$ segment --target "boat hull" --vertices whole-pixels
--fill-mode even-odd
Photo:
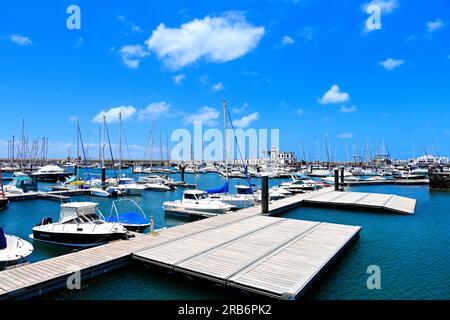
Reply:
[[[48,232],[44,231],[33,230],[32,238],[36,241],[38,241],[60,245],[72,247],[89,247],[101,245],[112,241],[124,239],[126,238],[126,233],[93,234],[61,233]]]
[[[71,176],[73,174],[67,173],[60,173],[56,174],[33,174],[30,176],[34,179],[38,181],[49,182],[54,182],[63,181],[67,178]]]

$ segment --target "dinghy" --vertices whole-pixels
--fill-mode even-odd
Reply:
[[[28,242],[18,237],[11,235],[6,235],[2,227],[0,227],[0,265],[7,265],[14,264],[23,260],[30,255],[33,251],[33,246]]]
[[[120,200],[113,201],[110,214],[106,221],[112,223],[119,223],[129,231],[142,232],[151,226],[150,218],[146,216],[143,210],[135,201],[128,199]],[[127,203],[129,208],[130,205],[137,210],[131,211],[119,212],[118,205],[123,203]]]

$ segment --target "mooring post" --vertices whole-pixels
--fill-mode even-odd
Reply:
[[[268,214],[269,212],[269,177],[267,176],[262,176],[262,188],[261,197],[262,195],[261,202],[261,213],[264,214]]]
[[[185,182],[185,167],[183,164],[181,167],[181,181],[184,182]]]
[[[150,225],[151,231],[151,232],[149,233],[154,234],[155,230],[154,229],[154,218],[152,215],[150,219],[151,227]]]
[[[74,176],[77,176],[78,174],[78,167],[76,164],[74,167]]]
[[[334,175],[335,187],[335,191],[338,191],[339,189],[339,170],[340,169],[336,168],[334,170]]]
[[[104,165],[101,170],[101,181],[103,186],[105,186],[106,180],[106,168]]]
[[[345,180],[344,173],[344,167],[341,167],[340,170],[340,183],[343,187],[344,183],[344,178]]]

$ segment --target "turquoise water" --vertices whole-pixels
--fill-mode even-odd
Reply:
[[[415,216],[407,216],[373,212],[303,207],[283,215],[287,218],[329,222],[362,226],[361,237],[314,287],[308,295],[307,299],[450,299],[450,192],[430,192],[427,187],[417,186],[365,186],[351,189],[355,191],[365,191],[379,193],[391,193],[419,199]],[[228,299],[235,298],[237,293],[209,283],[205,283],[159,269],[149,269],[137,263],[125,268],[83,283],[83,291],[60,290],[43,298],[48,299],[175,299]],[[7,210],[0,212],[0,224],[8,232],[27,239],[31,229],[42,217],[49,216],[57,220],[59,212],[59,202],[44,200],[11,203]],[[169,227],[189,222],[189,220],[169,217],[165,216],[161,207],[162,201],[180,199],[182,189],[174,192],[161,193],[153,192],[146,192],[143,197],[133,197],[143,208],[146,212],[155,217],[156,227]],[[63,254],[71,251],[57,246],[34,243],[36,249],[29,260],[33,262]],[[197,182],[192,174],[186,176],[189,183],[198,183],[201,189],[217,187],[224,183],[224,179],[214,174],[200,175]],[[381,270],[381,290],[368,290],[366,286],[368,275],[366,271],[369,265],[378,265]],[[100,203],[100,209],[105,213],[109,212],[111,200],[85,196],[73,198],[76,201],[94,201]],[[238,179],[232,179],[231,185],[245,182]],[[41,190],[50,188],[49,184],[40,184]],[[272,180],[271,185],[280,183],[280,180]]]

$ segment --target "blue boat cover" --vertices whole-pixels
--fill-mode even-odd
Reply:
[[[7,242],[6,237],[4,231],[2,227],[0,227],[0,250],[6,249],[7,247]]]
[[[204,190],[209,194],[229,193],[229,185],[228,180],[221,188],[217,189]]]
[[[126,213],[120,213],[119,216],[115,215],[113,215],[105,220],[108,222],[115,223],[127,224],[138,225],[145,225],[150,223],[148,219],[138,212],[128,212]]]

